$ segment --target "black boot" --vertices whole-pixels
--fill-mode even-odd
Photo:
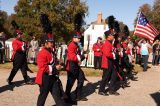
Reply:
[[[111,95],[115,95],[116,96],[120,95],[118,92],[114,91],[109,91],[110,96]]]

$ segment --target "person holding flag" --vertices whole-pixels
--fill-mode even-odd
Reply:
[[[138,44],[141,48],[141,52],[140,52],[142,57],[143,67],[143,71],[146,72],[147,71],[148,63],[149,53],[149,49],[151,49],[151,45],[147,42],[147,39],[143,39],[139,41]]]
[[[135,27],[134,35],[140,36],[144,38],[146,38],[142,40],[138,43],[141,48],[141,53],[143,61],[143,71],[147,71],[147,65],[148,61],[149,51],[151,48],[151,47],[147,41],[147,39],[148,39],[150,43],[154,43],[153,42],[157,35],[159,35],[159,33],[155,27],[154,29],[154,27],[147,19],[145,15],[141,12],[140,12],[137,22],[136,29]]]

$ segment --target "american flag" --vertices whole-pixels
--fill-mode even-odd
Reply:
[[[154,39],[159,33],[156,28],[153,27],[149,22],[143,13],[141,12],[139,15],[138,21],[134,32],[134,35],[140,36],[145,38],[149,39],[152,44]]]

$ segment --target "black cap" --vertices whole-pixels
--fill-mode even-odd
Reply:
[[[47,35],[43,35],[41,38],[41,44],[43,44],[47,42],[54,42],[54,41],[53,37],[49,38]]]
[[[81,36],[80,32],[75,32],[77,33],[73,35],[73,38],[79,38],[80,40]]]
[[[15,37],[19,36],[17,35],[22,35],[23,33],[24,32],[19,32],[15,31],[14,34]]]
[[[110,36],[114,36],[116,34],[112,33],[109,29],[108,31],[105,31],[104,33],[106,37]]]
[[[102,40],[102,38],[100,37],[98,37],[97,40]]]

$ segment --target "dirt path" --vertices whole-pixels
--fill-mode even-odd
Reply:
[[[85,89],[88,100],[89,101],[83,102],[78,102],[78,106],[157,106],[159,101],[159,106],[160,106],[160,67],[158,68],[152,68],[147,71],[149,72],[141,72],[137,75],[138,77],[138,81],[133,82],[132,80],[131,83],[131,87],[124,89],[119,89],[118,91],[120,94],[120,96],[106,96],[106,97],[98,95],[94,90],[95,86],[91,85],[86,85]],[[4,70],[0,69],[0,106],[36,106],[36,103],[39,92],[39,89],[37,85],[23,85],[21,80],[23,79],[21,74],[19,71],[14,79],[16,83],[16,87],[14,87],[13,92],[11,87],[7,85],[6,80],[8,76],[9,72],[8,70]],[[49,95],[46,102],[46,106],[50,106],[54,104],[54,102],[51,96],[52,95]],[[87,77],[89,80],[96,84],[96,82],[100,80],[102,78],[98,77]],[[63,83],[64,88],[66,84],[66,76],[61,76],[61,79]],[[28,74],[32,77],[35,77],[36,74]]]

